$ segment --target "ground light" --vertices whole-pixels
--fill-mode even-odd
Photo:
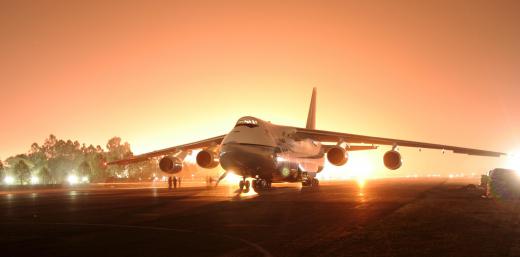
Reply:
[[[81,183],[89,183],[89,179],[88,176],[83,176],[81,179]]]
[[[7,185],[12,185],[14,182],[14,178],[11,176],[6,176],[4,179],[4,183]]]
[[[31,176],[30,180],[30,184],[35,185],[35,184],[39,184],[39,178],[35,176]]]
[[[73,174],[72,174],[68,176],[67,179],[68,183],[72,185],[79,183],[77,182],[79,181],[77,176]]]

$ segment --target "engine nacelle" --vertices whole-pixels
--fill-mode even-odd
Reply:
[[[183,166],[183,164],[182,160],[176,157],[168,156],[164,156],[159,162],[159,166],[162,171],[171,174],[177,173],[181,171]]]
[[[391,170],[395,170],[401,167],[402,163],[402,161],[400,153],[394,150],[390,150],[385,153],[383,157],[384,164],[387,168]]]
[[[217,167],[219,165],[218,152],[214,150],[206,149],[199,152],[196,157],[196,161],[199,166],[203,168],[209,169]]]
[[[344,148],[337,146],[330,148],[327,152],[327,160],[332,164],[337,166],[341,166],[345,164],[348,160],[348,153]]]

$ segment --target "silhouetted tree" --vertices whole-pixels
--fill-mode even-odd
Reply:
[[[4,180],[5,176],[5,169],[3,164],[1,160],[0,162],[0,182],[1,184]]]
[[[27,162],[31,164],[32,165],[29,165],[31,169],[36,170],[40,170],[42,167],[47,165],[48,158],[47,157],[43,149],[43,147],[40,147],[37,143],[33,143],[27,155]]]
[[[108,150],[106,154],[106,158],[108,161],[112,161],[131,157],[133,154],[131,151],[129,143],[125,142],[124,144],[121,144],[121,138],[117,137],[112,137],[108,142],[106,146]],[[107,167],[107,172],[111,175],[109,176],[114,176],[121,175],[128,171],[126,169],[124,166],[115,165]]]
[[[78,168],[78,175],[81,177],[86,177],[90,178],[92,174],[91,168],[88,162],[87,161],[83,161]]]
[[[103,164],[110,161],[131,157],[133,155],[130,146],[127,142],[123,143],[119,137],[114,137],[109,140],[106,146],[109,151],[104,151],[101,146],[87,145],[76,141],[59,139],[55,135],[51,134],[44,140],[43,144],[33,143],[27,153],[10,157],[6,159],[5,164],[8,169],[4,169],[0,170],[0,177],[9,172],[11,172],[19,178],[19,173],[14,171],[16,167],[21,167],[20,161],[23,160],[24,164],[28,167],[29,174],[22,174],[22,184],[30,177],[30,170],[38,171],[43,183],[62,182],[69,173],[76,172],[80,175],[84,175],[89,176],[91,181],[103,181],[109,176],[119,175],[128,173],[128,175],[137,178],[147,177],[147,171],[153,169],[143,168],[149,165],[146,163],[141,163],[124,167],[112,166],[108,168]]]
[[[20,182],[21,185],[25,184],[23,183],[26,182],[26,184],[29,180],[30,175],[30,171],[29,167],[24,160],[19,160],[19,162],[15,165],[14,170],[16,176]]]
[[[51,174],[49,170],[45,165],[40,171],[40,174],[39,174],[42,180],[42,183],[45,184],[49,184],[53,183]]]
[[[141,163],[141,172],[139,177],[143,180],[147,180],[151,179],[154,175],[154,174],[158,176],[160,173],[161,172],[158,167],[159,167],[157,159],[153,158],[150,159]]]

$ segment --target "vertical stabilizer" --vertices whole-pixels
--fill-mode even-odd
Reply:
[[[307,129],[315,129],[316,117],[316,97],[317,91],[316,87],[314,87],[312,93],[311,101],[308,114],[306,126]]]

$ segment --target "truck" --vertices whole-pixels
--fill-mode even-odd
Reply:
[[[493,198],[512,199],[520,197],[520,175],[517,171],[510,169],[497,168],[489,171],[487,175],[482,175],[481,180],[481,185],[485,190],[487,198]]]

